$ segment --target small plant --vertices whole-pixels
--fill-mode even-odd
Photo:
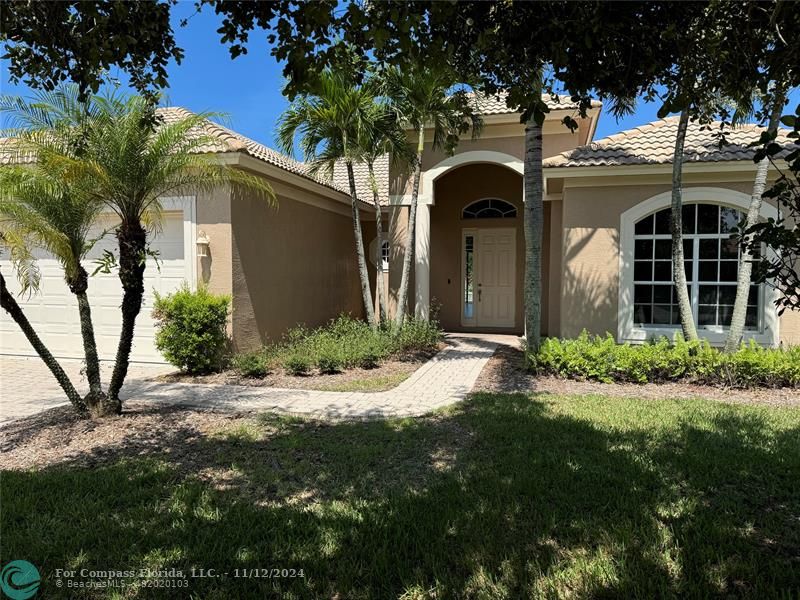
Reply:
[[[255,378],[264,377],[269,371],[267,360],[263,349],[255,351],[237,354],[232,361],[232,367],[244,377]]]
[[[550,338],[543,342],[538,353],[528,355],[530,368],[536,371],[572,379],[586,379],[604,382],[630,382],[637,383],[679,381],[735,387],[800,387],[800,347],[785,349],[764,348],[751,341],[749,345],[743,345],[736,353],[726,354],[713,347],[706,341],[688,342],[679,337],[673,342],[663,338],[640,345],[617,344],[612,336],[590,336],[585,330],[576,339],[564,340]]]
[[[326,354],[319,357],[317,361],[317,366],[320,372],[324,374],[334,374],[341,371],[342,363],[339,357],[333,354]]]
[[[156,293],[153,314],[157,330],[155,338],[156,346],[169,362],[183,371],[192,374],[216,372],[224,366],[228,348],[228,340],[226,329],[230,300],[228,296],[213,294],[203,287],[193,292],[185,283],[180,289],[170,295],[162,296]]]
[[[292,375],[297,376],[306,375],[310,371],[311,365],[311,361],[308,356],[297,353],[287,357],[284,362],[284,368]]]
[[[366,351],[366,352],[362,354],[358,362],[358,366],[363,369],[373,369],[378,367],[381,358],[377,352]]]

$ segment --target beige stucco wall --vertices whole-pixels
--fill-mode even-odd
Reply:
[[[480,137],[472,139],[468,135],[460,141],[455,154],[476,151],[492,151],[510,155],[522,161],[524,157],[524,125],[518,123],[514,124],[486,124],[482,130]],[[545,126],[543,138],[543,159],[576,147],[587,134],[590,121],[580,121],[580,129],[572,133],[562,124],[548,121]],[[411,194],[411,178],[409,172],[393,164],[390,171],[390,195]],[[428,141],[423,156],[423,172],[428,170],[449,157],[442,150],[431,150],[431,141]]]
[[[233,287],[232,279],[231,211],[230,190],[226,187],[220,187],[211,192],[200,193],[196,198],[196,218],[198,235],[203,232],[210,241],[207,257],[196,257],[197,264],[196,269],[199,284],[206,285],[211,292],[218,294],[232,295]],[[229,319],[229,334],[233,333]]]
[[[564,191],[561,259],[564,267],[553,272],[564,274],[557,284],[560,289],[559,336],[574,337],[584,328],[593,333],[616,332],[619,276],[619,227],[621,214],[633,206],[656,195],[671,190],[667,174],[662,183],[654,183],[650,177],[647,183],[638,183],[636,178],[627,179],[626,185],[569,187],[569,180]],[[800,343],[800,313],[786,312],[781,319],[780,327],[782,342],[794,344]],[[715,183],[714,187],[728,188],[745,193],[751,192],[752,182],[743,180],[724,183]],[[688,183],[683,187],[709,186],[708,177],[701,177],[695,182]]]
[[[215,292],[232,294],[233,298],[231,330],[235,350],[253,349],[266,341],[279,339],[287,330],[298,325],[317,326],[345,311],[361,318],[363,314],[349,207],[343,203],[281,181],[268,179],[277,195],[278,208],[272,208],[263,200],[247,194],[230,196],[227,190],[221,189],[197,200],[198,231],[203,230],[211,240],[210,259],[198,259],[198,277]],[[364,221],[364,240],[371,240],[375,235],[374,222]],[[370,215],[365,212],[362,218],[369,219]],[[371,272],[374,287],[374,267]]]

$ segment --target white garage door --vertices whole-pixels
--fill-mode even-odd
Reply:
[[[159,260],[148,258],[145,273],[145,296],[141,313],[137,319],[131,360],[142,362],[164,362],[154,345],[154,324],[151,315],[154,297],[153,292],[165,293],[175,290],[185,281],[192,281],[191,263],[193,244],[190,212],[187,208],[185,218],[183,210],[165,212],[161,231],[151,238],[151,248],[158,252]],[[0,259],[0,265],[10,290],[16,297],[34,328],[55,356],[67,358],[83,358],[82,342],[78,317],[77,302],[64,282],[62,269],[57,261],[42,252],[37,260],[41,273],[40,292],[30,297],[17,295],[20,286],[7,258]],[[120,331],[122,290],[116,269],[108,274],[99,273],[90,278],[88,291],[99,354],[103,360],[114,360]],[[0,352],[4,354],[32,356],[36,354],[15,323],[4,313],[0,325]],[[106,249],[116,252],[116,239],[113,232],[115,222],[110,215],[98,223],[95,236],[104,229],[111,229],[108,235],[93,249],[83,266],[91,273],[96,267],[96,261]]]

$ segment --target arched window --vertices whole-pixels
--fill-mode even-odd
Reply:
[[[515,218],[517,215],[517,210],[515,206],[503,200],[496,198],[487,198],[473,202],[463,209],[462,216],[463,219],[505,218]]]
[[[683,205],[684,267],[695,321],[698,327],[714,328],[729,327],[736,293],[740,249],[736,240],[731,238],[731,233],[744,216],[738,209],[720,205],[699,203]],[[670,225],[670,209],[666,208],[642,218],[635,223],[634,231],[633,308],[634,312],[633,323],[639,326],[679,326],[680,322],[676,293],[672,284],[672,259]],[[758,329],[762,293],[759,285],[751,285],[747,308],[746,325],[747,329]]]

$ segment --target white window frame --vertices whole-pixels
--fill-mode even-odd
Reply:
[[[652,197],[623,212],[620,218],[619,287],[617,341],[622,342],[642,342],[662,336],[672,338],[681,328],[658,326],[643,326],[635,324],[633,306],[633,280],[635,225],[641,219],[671,205],[671,190]],[[779,292],[770,286],[765,286],[761,300],[762,313],[759,317],[759,328],[755,330],[745,330],[744,337],[746,341],[751,339],[762,345],[777,346],[779,342],[779,320],[775,303]],[[683,200],[685,204],[704,203],[732,207],[747,213],[749,208],[750,195],[724,188],[704,187],[683,188]],[[698,334],[712,344],[721,345],[725,343],[728,328],[716,326],[698,327]],[[778,210],[764,201],[760,215],[765,218],[777,218]]]
[[[380,249],[380,258],[383,271],[387,272],[389,268],[391,252],[391,248],[389,240],[383,238],[382,242],[382,246]]]

